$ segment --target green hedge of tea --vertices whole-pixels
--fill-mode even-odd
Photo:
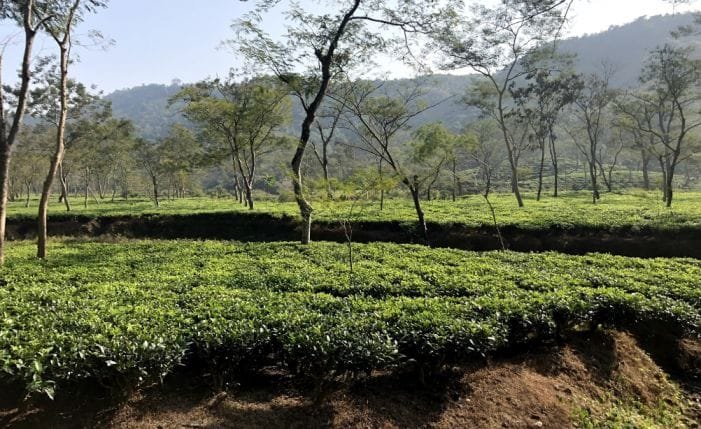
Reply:
[[[630,190],[624,193],[605,193],[596,205],[592,204],[590,192],[566,192],[557,198],[545,197],[540,201],[536,201],[533,195],[525,195],[525,208],[518,208],[513,195],[508,193],[493,194],[490,198],[501,227],[525,230],[561,230],[584,229],[608,231],[613,230],[693,230],[701,228],[701,192],[677,192],[672,209],[666,208],[659,192],[647,192]],[[187,215],[211,213],[268,214],[279,218],[285,216],[299,219],[299,211],[295,202],[285,202],[261,201],[256,203],[256,208],[253,213],[232,199],[192,198],[164,200],[157,209],[151,201],[142,199],[103,201],[99,204],[91,204],[86,208],[76,203],[70,212],[66,212],[62,204],[52,200],[50,207],[50,220],[72,219],[76,217]],[[314,201],[314,221],[335,223],[347,217],[352,205],[353,220],[364,222],[405,222],[409,225],[415,224],[416,216],[412,201],[408,198],[387,199],[384,210],[379,210],[379,203],[375,201]],[[470,228],[493,227],[493,220],[489,207],[480,195],[459,198],[456,202],[444,200],[422,201],[427,222],[442,225],[458,224]],[[29,207],[24,207],[24,201],[11,202],[8,211],[9,220],[35,219],[38,201],[32,200]]]
[[[27,391],[52,394],[57,384],[87,378],[117,385],[161,378],[180,364],[199,365],[216,374],[235,375],[237,371],[273,364],[313,377],[366,372],[376,369],[429,368],[533,341],[550,340],[571,328],[604,325],[625,329],[643,323],[681,335],[698,335],[701,322],[701,261],[690,259],[640,259],[603,255],[571,256],[558,254],[480,253],[383,243],[354,246],[354,271],[349,271],[346,245],[319,242],[307,247],[289,243],[236,243],[181,241],[136,241],[113,244],[68,241],[51,245],[46,263],[35,260],[33,243],[11,243],[7,264],[0,272],[0,379],[27,384]]]

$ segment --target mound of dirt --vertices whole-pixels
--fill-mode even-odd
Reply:
[[[314,401],[314,388],[284,373],[269,371],[246,375],[224,392],[214,393],[200,377],[181,375],[168,380],[164,385],[140,391],[120,403],[110,402],[91,392],[59,396],[56,402],[42,401],[19,407],[0,402],[0,426],[16,428],[27,427],[194,428],[356,428],[552,428],[585,427],[591,423],[628,424],[632,427],[697,427],[701,417],[700,392],[693,392],[693,374],[698,368],[687,371],[689,384],[675,382],[638,344],[635,338],[626,333],[604,332],[584,335],[568,341],[566,345],[541,348],[509,357],[495,358],[479,365],[449,368],[438,376],[427,378],[427,386],[419,385],[417,378],[408,375],[374,374],[369,378],[349,383],[337,382],[320,401]],[[683,362],[690,365],[698,363],[701,341],[685,340]]]

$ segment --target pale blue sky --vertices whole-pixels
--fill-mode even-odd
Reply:
[[[210,76],[224,75],[237,60],[229,50],[219,48],[221,42],[232,35],[230,27],[233,21],[243,15],[251,6],[238,0],[111,0],[109,7],[92,16],[79,26],[77,32],[84,39],[88,30],[97,29],[116,42],[106,51],[78,47],[74,52],[80,56],[80,63],[74,65],[71,74],[80,81],[96,85],[105,92],[150,83],[167,83],[176,78],[186,82],[193,82]],[[604,30],[610,26],[629,22],[640,16],[671,12],[671,6],[661,0],[576,0],[570,34],[594,33]],[[16,74],[19,46],[9,48],[4,63],[3,77],[6,81]],[[55,51],[54,43],[42,38],[37,44],[35,53],[48,54]],[[268,20],[266,27],[271,31],[281,31],[285,24],[278,15]],[[4,37],[17,29],[0,24],[0,36]],[[316,3],[312,0],[302,0],[302,3]],[[682,9],[697,9],[693,6]]]

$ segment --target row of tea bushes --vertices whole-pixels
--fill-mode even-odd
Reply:
[[[701,261],[690,259],[638,259],[603,255],[569,256],[558,254],[479,253],[394,244],[354,245],[354,268],[351,273],[345,245],[318,242],[309,246],[286,243],[235,243],[180,241],[135,241],[118,243],[54,242],[44,263],[33,258],[33,243],[13,243],[6,266],[0,270],[0,369],[5,382],[23,382],[29,391],[52,395],[56,386],[72,380],[95,379],[102,383],[119,385],[164,377],[180,364],[199,365],[214,373],[227,376],[265,364],[279,365],[296,373],[320,377],[378,369],[431,368],[532,341],[549,341],[571,329],[603,325],[626,329],[642,323],[680,335],[698,335],[701,324]]]

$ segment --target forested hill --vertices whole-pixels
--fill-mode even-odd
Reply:
[[[143,85],[113,92],[106,97],[112,104],[114,115],[131,120],[142,137],[149,139],[159,138],[167,135],[171,125],[182,120],[176,108],[168,108],[168,100],[181,89],[181,83],[175,82],[169,85],[155,84]]]
[[[611,65],[615,71],[612,81],[614,85],[623,87],[635,85],[638,79],[640,70],[650,50],[667,42],[689,45],[701,45],[701,36],[695,35],[675,40],[671,37],[671,32],[682,26],[687,26],[694,22],[694,16],[689,14],[653,16],[648,18],[643,17],[631,23],[621,26],[615,26],[604,32],[566,40],[560,43],[560,51],[575,53],[577,57],[577,68],[580,73],[592,73],[601,70],[602,62]]]
[[[560,50],[577,54],[577,68],[579,72],[590,73],[600,70],[602,63],[610,64],[616,71],[612,82],[618,86],[628,86],[635,85],[641,68],[649,50],[671,40],[670,32],[693,22],[693,16],[689,14],[679,14],[641,18],[629,24],[610,28],[605,32],[567,40],[560,42]],[[106,97],[112,101],[115,115],[132,120],[143,137],[151,139],[166,135],[172,123],[183,121],[176,109],[167,107],[168,99],[180,89],[179,83],[175,82],[169,85],[157,84],[144,85],[114,92]],[[427,102],[432,103],[454,96],[420,117],[420,122],[430,122],[441,121],[456,130],[474,117],[474,111],[459,103],[460,98],[469,84],[471,78],[467,76],[436,75],[426,81],[428,92],[426,96]],[[701,44],[701,36],[685,37],[681,43],[692,44]],[[389,81],[384,87],[401,84],[397,81]],[[296,118],[302,112],[296,112]]]

